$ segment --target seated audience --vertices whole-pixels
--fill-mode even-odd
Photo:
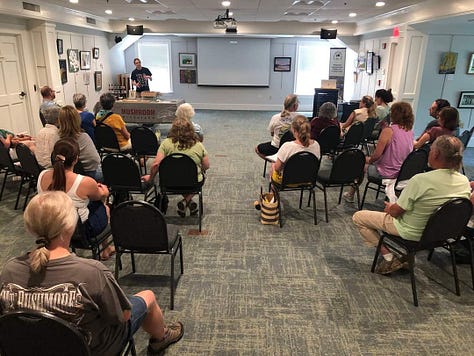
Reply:
[[[386,90],[384,89],[380,89],[376,91],[374,99],[376,105],[376,114],[378,121],[374,128],[372,135],[372,139],[377,139],[381,131],[390,124],[390,107],[388,104],[392,102],[394,99],[392,94],[391,89]]]
[[[258,155],[263,158],[277,153],[280,145],[280,140],[284,133],[289,130],[298,109],[298,103],[299,105],[298,97],[294,94],[289,94],[285,99],[284,104],[284,108],[281,113],[277,114],[272,117],[268,126],[268,130],[272,137],[272,141],[263,143],[258,145],[255,150]]]
[[[96,116],[96,121],[112,127],[116,135],[121,151],[131,149],[132,147],[130,139],[130,134],[127,129],[125,123],[120,115],[112,112],[112,109],[115,102],[115,98],[112,93],[105,93],[100,96],[100,104],[102,109],[100,109]]]
[[[4,266],[0,279],[0,312],[3,314],[19,310],[33,310],[50,313],[73,324],[83,333],[92,355],[119,355],[129,340],[140,327],[150,335],[148,350],[150,354],[159,354],[170,345],[180,340],[183,334],[183,325],[179,322],[165,325],[162,312],[152,291],[146,289],[128,297],[115,280],[111,271],[98,261],[79,257],[69,252],[69,246],[77,221],[76,209],[71,200],[63,191],[48,191],[35,196],[28,205],[24,214],[25,227],[33,236],[36,246],[31,252],[9,260]],[[44,337],[49,337],[47,329]]]
[[[17,135],[5,129],[0,129],[0,142],[5,148],[10,149],[10,155],[16,159],[16,155],[14,149],[18,143],[22,143],[29,147],[29,149],[34,153],[36,147],[35,142],[31,136],[26,134],[19,134]]]
[[[56,97],[55,94],[55,90],[54,90],[48,86],[42,86],[40,90],[43,100],[41,105],[40,106],[40,111],[44,116],[44,111],[48,108],[52,106],[60,106],[54,101]]]
[[[377,246],[379,238],[379,231],[384,231],[390,234],[399,236],[406,240],[419,241],[426,224],[431,214],[444,203],[453,198],[470,198],[471,187],[467,178],[458,172],[462,162],[463,146],[459,139],[453,136],[444,135],[437,138],[434,142],[429,153],[428,162],[433,170],[425,173],[418,174],[411,178],[395,204],[385,202],[384,212],[363,210],[356,212],[353,216],[353,220],[367,246]],[[386,247],[382,246],[381,252],[383,257],[377,268],[378,273],[387,274],[402,268],[404,261],[391,254]]]
[[[302,115],[297,115],[293,121],[290,128],[295,138],[295,141],[286,142],[279,148],[276,162],[272,164],[272,169],[271,180],[277,184],[281,184],[284,170],[284,165],[292,155],[302,151],[306,151],[314,154],[319,160],[321,156],[319,143],[311,138],[311,128],[307,118]]]
[[[204,184],[204,173],[210,166],[208,154],[203,144],[198,140],[193,126],[189,120],[183,118],[177,117],[173,123],[167,138],[161,143],[156,156],[151,166],[150,175],[143,176],[143,180],[147,183],[156,177],[160,163],[165,157],[175,153],[181,153],[187,155],[196,163],[198,171],[198,181]],[[192,200],[193,196],[191,193],[187,195],[183,195],[183,199],[177,203],[177,212],[183,218],[186,214],[186,209],[190,209],[190,215],[196,215],[198,212],[198,204]]]
[[[94,127],[96,126],[95,115],[92,113],[86,110],[86,104],[87,100],[85,95],[80,93],[76,93],[73,97],[73,101],[74,105],[80,116],[81,120],[81,127],[91,138],[93,142],[95,142],[94,133]]]
[[[335,105],[330,102],[326,102],[321,105],[319,110],[318,117],[313,118],[310,123],[311,129],[311,139],[317,140],[323,130],[327,127],[332,126],[336,126],[340,131],[340,124],[337,118],[337,109]]]
[[[413,149],[413,131],[414,115],[410,104],[405,102],[398,102],[392,105],[390,118],[391,120],[391,125],[382,130],[375,149],[373,153],[370,157],[366,157],[366,170],[371,177],[378,177],[381,179],[392,179],[396,178],[405,159]],[[351,189],[343,195],[346,201],[353,202],[355,189],[352,186]]]
[[[41,172],[38,178],[37,188],[38,192],[49,190],[60,190],[66,192],[71,198],[78,212],[80,218],[86,229],[86,236],[89,238],[99,235],[107,226],[109,222],[109,208],[104,203],[109,194],[108,187],[89,177],[74,173],[74,167],[77,163],[79,158],[79,147],[77,141],[70,137],[59,140],[55,145],[52,154],[53,164],[53,168]],[[107,260],[114,251],[110,245],[102,254],[101,259]]]
[[[80,151],[79,160],[82,165],[84,170],[84,174],[97,180],[102,180],[102,173],[100,169],[100,157],[92,140],[87,133],[84,132],[81,128],[81,121],[78,112],[71,105],[66,105],[60,109],[58,121],[59,123],[59,135],[61,139],[66,138],[71,138],[77,141]]]
[[[438,120],[440,111],[444,108],[446,107],[450,107],[451,106],[449,101],[441,98],[434,100],[429,109],[429,114],[434,119],[430,121],[427,125],[421,136],[416,139],[419,140],[423,134],[430,130],[433,127],[440,126],[440,124]]]
[[[187,103],[182,103],[184,104],[179,105],[175,113],[176,117],[179,118],[183,118],[191,122],[194,128],[196,134],[201,142],[203,142],[203,139],[204,135],[202,127],[198,124],[192,121],[192,117],[196,114],[191,104]]]
[[[438,117],[439,126],[433,126],[421,136],[418,140],[414,142],[414,148],[417,149],[423,147],[427,143],[432,143],[438,137],[442,135],[455,135],[456,130],[459,126],[459,114],[456,108],[450,107],[444,107],[439,113],[439,119]]]
[[[59,135],[58,126],[58,120],[60,107],[56,106],[50,106],[44,110],[43,114],[46,121],[45,125],[38,133],[36,137],[36,146],[35,155],[39,164],[45,168],[52,168],[51,156],[55,143],[60,139]]]
[[[358,122],[365,122],[369,118],[376,118],[375,103],[371,96],[365,95],[367,96],[363,96],[359,104],[359,109],[354,110],[350,115],[346,121],[342,125],[342,130],[344,134],[347,132],[352,125]]]

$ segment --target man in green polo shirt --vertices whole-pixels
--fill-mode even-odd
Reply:
[[[390,234],[397,235],[408,240],[419,241],[429,218],[436,208],[452,198],[470,198],[471,190],[467,177],[459,173],[460,166],[462,161],[463,146],[459,139],[453,136],[444,135],[437,138],[432,145],[428,158],[428,163],[433,170],[429,172],[418,174],[411,178],[396,203],[391,204],[386,202],[384,212],[363,210],[356,212],[353,216],[353,222],[357,227],[366,245],[371,246],[377,246],[380,236],[378,231],[384,231]],[[387,274],[401,268],[403,264],[398,258],[392,255],[388,249],[382,246],[381,252],[384,257],[376,270],[379,274]]]

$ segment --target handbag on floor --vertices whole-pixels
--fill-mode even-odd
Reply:
[[[279,219],[278,202],[274,193],[273,192],[263,193],[263,189],[261,187],[260,198],[260,222],[265,225],[269,225],[273,224],[275,225],[279,224]]]

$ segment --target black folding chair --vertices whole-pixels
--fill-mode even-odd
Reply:
[[[38,163],[36,158],[29,148],[25,145],[20,143],[16,145],[16,151],[21,167],[23,173],[21,176],[22,178],[20,183],[19,194],[20,196],[22,188],[25,183],[28,183],[27,193],[26,194],[24,203],[23,210],[25,210],[29,197],[31,190],[36,191],[36,187],[39,174],[43,169]],[[17,204],[15,208],[17,208]]]
[[[139,162],[143,159],[144,174],[147,174],[147,170],[146,163],[147,157],[152,156],[156,156],[159,146],[158,140],[156,134],[150,129],[144,126],[140,126],[133,129],[131,133],[132,152],[135,157]]]
[[[337,148],[337,153],[345,150],[351,148],[358,148],[361,144],[364,132],[364,126],[362,122],[358,122],[352,125],[351,125],[348,131],[343,138],[342,141]]]
[[[282,216],[281,209],[280,192],[285,191],[300,191],[300,195],[299,208],[301,209],[304,190],[308,190],[310,194],[308,202],[308,206],[310,206],[311,196],[313,199],[313,208],[314,224],[317,225],[317,218],[315,192],[314,189],[320,164],[320,160],[313,154],[309,152],[303,151],[291,156],[285,164],[283,171],[283,175],[281,184],[276,183],[272,179],[271,186],[277,197],[280,228],[282,225]]]
[[[340,191],[338,203],[339,205],[341,202],[344,185],[353,185],[357,194],[358,207],[360,204],[360,199],[359,186],[363,180],[365,161],[365,154],[359,149],[353,148],[343,151],[342,153],[335,157],[331,168],[327,170],[320,170],[317,177],[316,187],[324,192],[325,211],[326,222],[328,222],[327,194],[326,189],[330,187],[340,187]]]
[[[369,147],[369,143],[371,142],[372,133],[376,124],[377,124],[378,120],[378,118],[374,117],[376,118],[367,118],[367,119],[363,124],[364,127],[363,134],[361,142],[362,149],[365,147],[368,156],[372,155],[371,154]]]
[[[155,207],[147,202],[139,201],[128,201],[120,204],[112,211],[111,220],[112,233],[116,251],[115,278],[118,279],[119,275],[119,271],[122,267],[121,256],[126,253],[131,254],[132,270],[134,274],[136,272],[135,259],[134,254],[165,254],[170,255],[171,262],[170,283],[170,309],[174,309],[174,295],[176,287],[180,277],[184,271],[183,265],[182,238],[176,226],[172,225],[167,225],[163,214]],[[180,255],[180,265],[181,271],[175,282],[174,270],[175,260],[178,250]]]
[[[111,234],[111,229],[109,224],[98,236],[87,237],[86,232],[86,228],[79,218],[74,233],[71,238],[70,247],[74,253],[77,249],[86,250],[90,250],[92,254],[92,258],[101,261],[101,253],[112,243]]]
[[[285,142],[289,142],[295,140],[293,134],[289,128],[282,136],[280,140],[280,144],[279,147],[281,147]],[[263,177],[265,177],[266,173],[267,162],[271,163],[275,163],[276,161],[276,155],[272,155],[270,156],[266,156],[264,159],[264,166]]]
[[[322,130],[317,140],[320,146],[320,150],[322,155],[334,155],[335,152],[340,142],[340,127],[333,125],[327,127]]]
[[[419,241],[413,241],[404,239],[399,236],[393,235],[383,232],[379,240],[371,270],[372,274],[375,269],[382,245],[407,259],[409,267],[414,305],[418,307],[418,302],[415,277],[414,273],[415,257],[416,253],[423,250],[432,250],[438,247],[445,247],[450,251],[455,283],[456,294],[460,296],[459,282],[454,254],[449,240],[457,240],[461,238],[465,227],[472,213],[472,205],[469,199],[465,198],[456,198],[448,201],[434,211],[427,223],[421,236]]]
[[[113,129],[109,126],[98,121],[94,129],[95,143],[96,147],[101,157],[107,153],[120,152],[120,148],[117,137]]]
[[[201,233],[203,208],[202,187],[204,182],[204,178],[200,183],[198,180],[198,172],[196,164],[189,156],[181,153],[174,153],[164,158],[159,165],[159,183],[161,193],[159,197],[162,201],[166,195],[177,195],[198,194],[199,198],[198,209],[198,217],[199,231]]]
[[[10,155],[9,150],[0,143],[0,172],[3,171],[4,175],[2,186],[0,194],[0,200],[2,199],[7,180],[9,176],[16,176],[21,177],[23,173],[20,165],[16,165]],[[17,209],[20,195],[21,191],[21,186],[20,184],[16,200],[15,209]]]

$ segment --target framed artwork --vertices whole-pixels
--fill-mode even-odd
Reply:
[[[276,72],[290,72],[291,70],[291,57],[274,57],[274,69],[272,69]]]
[[[99,59],[99,48],[95,47],[94,47],[92,51],[93,55],[93,59]]]
[[[63,84],[67,83],[68,79],[67,78],[67,61],[64,59],[60,59],[59,62],[59,67],[61,80],[62,84]]]
[[[89,70],[91,67],[91,52],[89,51],[80,51],[80,69],[83,70]]]
[[[179,67],[195,67],[196,65],[196,54],[192,53],[179,53]]]
[[[369,75],[373,74],[374,70],[374,59],[375,53],[370,51],[367,52],[366,67],[366,71]]]
[[[469,63],[468,65],[467,74],[474,74],[474,53],[472,53],[470,57]]]
[[[76,49],[68,49],[67,52],[68,64],[68,68],[69,72],[73,73],[78,72],[80,67],[79,58],[79,51]]]
[[[57,47],[57,51],[58,55],[64,54],[63,53],[63,40],[61,39],[57,39],[56,42]]]
[[[185,69],[181,69],[180,72],[180,83],[195,84],[196,82],[196,70]]]
[[[95,91],[100,91],[102,88],[102,72],[100,71],[95,71],[94,74],[94,81]]]
[[[470,109],[474,108],[474,91],[462,91],[460,94],[458,105],[457,107],[460,108],[470,108]]]
[[[458,53],[454,52],[446,52],[442,54],[441,62],[439,68],[439,74],[454,74],[455,72]]]
[[[367,70],[366,69],[366,55],[364,54],[359,54],[359,55],[357,59],[357,70],[358,72]]]
[[[88,70],[87,72],[83,72],[83,84],[86,85],[90,85],[90,73]]]

